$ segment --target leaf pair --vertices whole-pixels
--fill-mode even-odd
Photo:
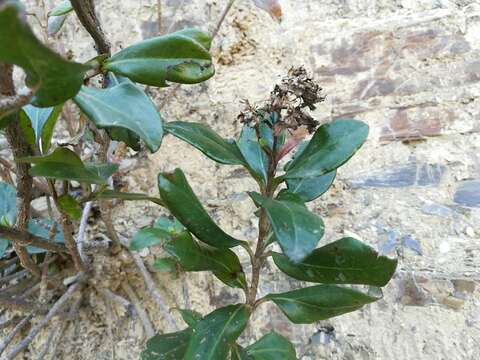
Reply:
[[[155,336],[148,341],[146,350],[141,355],[142,360],[196,360],[200,359],[205,360],[211,360],[226,359],[235,342],[247,325],[250,314],[248,307],[243,304],[237,304],[218,309],[214,311],[202,319],[198,320],[194,319],[190,324],[191,326],[182,331],[174,333]]]
[[[63,106],[62,104],[54,107],[44,108],[40,108],[30,105],[24,106],[20,111],[20,124],[26,139],[30,145],[39,149],[41,153],[47,153],[50,148],[54,129]]]

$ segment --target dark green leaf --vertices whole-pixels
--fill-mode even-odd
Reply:
[[[117,127],[113,127],[106,129],[106,131],[111,139],[115,141],[120,141],[125,143],[129,147],[135,151],[140,151],[142,147],[141,144],[141,140],[139,136],[130,130],[125,128]]]
[[[185,360],[221,360],[226,359],[231,347],[246,327],[250,314],[245,304],[237,304],[218,309],[208,315],[197,323],[194,328],[184,359]]]
[[[222,164],[235,165],[244,165],[245,161],[240,151],[234,142],[229,142],[221,137],[208,126],[204,124],[187,122],[176,121],[174,122],[170,122],[165,125],[165,130],[169,133],[179,138],[193,146],[199,150],[211,159]]]
[[[191,232],[201,241],[217,248],[228,248],[240,245],[243,243],[225,233],[211,218],[203,207],[191,188],[188,183],[183,173],[180,169],[176,169],[172,174],[159,174],[159,185],[160,195],[162,200],[174,216]]]
[[[208,34],[198,29],[194,28],[187,28],[176,32],[175,34],[186,36],[196,41],[203,47],[208,50],[210,50],[212,39],[212,37]]]
[[[118,169],[118,165],[110,164],[84,164],[78,156],[72,151],[66,148],[57,148],[54,152],[48,155],[22,158],[16,160],[19,162],[28,162],[36,165],[30,169],[31,176],[42,176],[48,178],[63,180],[69,180],[88,183],[106,184],[109,176]]]
[[[305,149],[289,166],[284,178],[312,178],[321,176],[334,170],[348,161],[361,146],[368,136],[369,127],[364,123],[359,121],[347,119],[343,119],[321,126],[317,130]]]
[[[27,24],[24,11],[18,1],[8,0],[0,4],[0,57],[0,61],[17,65],[24,69],[27,75],[26,83],[31,88],[38,88],[31,102],[36,106],[45,107],[57,105],[75,96],[83,82],[83,77],[89,67],[76,63],[70,62],[65,60],[45,46],[37,39]]]
[[[259,194],[251,193],[252,197],[266,211],[272,226],[273,232],[285,255],[294,262],[298,263],[312,252],[323,235],[324,231],[324,225],[322,219],[308,210],[304,205],[295,201],[277,200],[262,197]]]
[[[186,230],[184,226],[175,218],[171,219],[165,216],[162,216],[156,220],[153,226],[156,228],[162,229],[162,230],[166,231],[172,235],[177,235],[182,233]]]
[[[189,327],[193,327],[203,318],[202,314],[199,313],[195,311],[186,309],[175,309],[181,313],[182,318]]]
[[[29,220],[27,229],[29,233],[33,234],[39,237],[41,237],[47,240],[52,240],[56,242],[63,243],[64,241],[64,235],[60,225],[54,221],[50,219],[32,219]],[[27,251],[31,254],[45,253],[47,251],[45,249],[39,248],[32,246],[27,246]],[[49,238],[53,237],[53,239]]]
[[[300,324],[308,324],[340,315],[360,309],[366,304],[379,300],[379,298],[370,296],[356,290],[341,287],[333,285],[318,285],[284,293],[267,295],[266,298],[274,302],[293,323]]]
[[[104,128],[112,128],[120,127],[131,131],[138,135],[152,152],[157,151],[160,146],[163,135],[163,131],[162,120],[155,106],[145,93],[140,88],[130,81],[125,81],[105,89],[101,89],[82,86],[80,92],[75,96],[74,100],[84,113],[94,122],[97,127]]]
[[[82,215],[82,209],[80,205],[74,198],[69,195],[63,195],[58,198],[58,204],[61,210],[65,213],[69,215],[72,219],[76,220],[80,220],[80,219]]]
[[[58,16],[67,14],[72,11],[73,11],[73,8],[69,0],[65,0],[61,2],[50,11],[48,12],[48,16]]]
[[[171,238],[170,234],[160,229],[150,227],[142,229],[135,234],[131,241],[130,246],[130,250],[136,251],[155,245],[161,244],[167,241]]]
[[[384,256],[380,256],[374,249],[353,238],[343,238],[339,240],[315,250],[306,258],[301,262],[297,264],[293,263],[284,256],[280,254],[274,254],[273,259],[280,270],[292,277],[304,281],[331,284],[362,284],[376,286],[380,287],[386,285],[393,275],[396,269],[397,261]]]
[[[34,134],[34,144],[38,146],[42,153],[46,153],[49,149],[54,128],[60,113],[63,105],[47,108],[39,108],[31,105],[27,105],[22,108],[20,116],[25,116],[31,124]]]
[[[17,121],[18,116],[18,112],[13,112],[15,113],[9,113],[6,115],[4,115],[0,114],[0,130],[4,129],[5,128],[10,124],[15,121]]]
[[[208,35],[191,30],[189,32],[183,31],[148,39],[128,47],[113,55],[104,65],[106,70],[125,76],[136,82],[161,87],[167,86],[166,81],[188,84],[198,83],[207,80],[215,74],[210,54],[204,46],[207,42]]]
[[[329,189],[333,182],[336,176],[336,170],[318,177],[308,178],[297,178],[287,179],[287,184],[289,192],[297,194],[301,197],[303,201],[307,202],[312,201],[319,197],[323,194]]]
[[[185,330],[173,333],[156,335],[148,340],[146,346],[146,350],[142,351],[141,358],[143,360],[179,360],[183,359],[192,335],[192,330],[188,328]]]
[[[289,340],[282,336],[274,332],[271,332],[260,339],[255,343],[247,347],[245,351],[251,360],[297,360],[295,349]]]
[[[214,275],[227,285],[233,287],[242,288],[246,288],[246,278],[239,260],[235,253],[227,249],[218,249],[199,245],[191,236],[188,232],[184,232],[165,244],[164,247],[167,252],[178,260],[183,270],[188,271],[212,271]]]
[[[118,191],[110,190],[102,190],[104,191],[94,193],[95,199],[117,199],[127,201],[140,201],[144,200],[146,201],[150,201],[157,204],[162,205],[161,199],[155,197],[151,197],[147,194],[135,193],[127,193]]]
[[[17,213],[16,198],[16,191],[15,187],[7,183],[0,182],[0,225],[9,226],[15,225]]]
[[[247,125],[248,126],[244,126],[238,141],[238,146],[244,158],[248,165],[249,169],[255,174],[257,178],[262,179],[266,184],[269,164],[268,158],[258,141],[257,136],[255,129]]]

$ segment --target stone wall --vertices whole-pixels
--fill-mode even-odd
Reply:
[[[238,0],[214,44],[217,72],[213,79],[201,85],[181,88],[163,108],[164,118],[206,122],[227,137],[237,135],[241,126],[234,121],[244,98],[257,103],[266,98],[275,83],[291,66],[304,65],[322,84],[328,100],[314,113],[319,120],[328,121],[341,117],[355,117],[368,123],[372,129],[368,142],[348,164],[342,168],[332,190],[310,206],[314,211],[324,217],[327,229],[324,243],[352,233],[384,253],[399,258],[399,270],[384,292],[384,299],[358,312],[309,326],[293,326],[274,306],[263,304],[247,334],[252,339],[274,328],[294,341],[301,359],[413,359],[480,359],[480,264],[480,2],[473,0],[375,0],[283,0],[284,20],[278,24],[244,0]],[[254,187],[247,174],[235,167],[219,167],[186,145],[168,136],[160,151],[137,163],[128,178],[130,189],[155,193],[156,172],[182,167],[215,220],[233,236],[253,239],[256,231],[252,205],[244,192]],[[119,1],[98,0],[102,22],[116,49],[157,33],[155,0]],[[217,20],[224,1],[164,0],[164,27],[174,30],[191,24],[206,29]],[[185,281],[189,289],[191,306],[203,313],[241,298],[238,292],[226,290],[218,282],[203,274],[189,274]],[[117,226],[127,234],[150,223],[162,211],[147,204],[125,204],[117,213]],[[84,60],[94,55],[89,39],[72,17],[60,37],[62,50]],[[71,352],[80,358],[106,358],[109,351],[105,333],[100,331],[96,339],[79,337]],[[283,276],[269,264],[260,293],[289,289],[300,285]],[[130,359],[141,347],[133,330],[115,334],[118,358]],[[181,281],[162,276],[158,278],[173,305],[181,302]],[[160,105],[168,92],[152,90],[152,95]],[[101,317],[101,308],[96,315],[82,315],[95,324]],[[162,315],[155,314],[156,327],[162,328]]]

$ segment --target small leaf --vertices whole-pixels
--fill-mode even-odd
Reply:
[[[56,6],[50,11],[48,12],[48,16],[59,16],[67,14],[72,11],[73,11],[73,8],[70,1],[68,0],[64,0]]]
[[[284,253],[291,260],[296,263],[300,262],[312,252],[324,233],[324,225],[322,219],[308,210],[303,204],[296,201],[286,200],[276,200],[264,197],[255,193],[250,193],[251,197],[266,211],[269,219],[272,226],[273,232]]]
[[[312,201],[319,197],[327,191],[333,183],[336,176],[336,170],[318,177],[308,178],[297,178],[287,179],[288,191],[292,193],[297,194],[301,197],[303,201],[307,202]]]
[[[380,256],[374,249],[353,238],[343,238],[330,244],[315,250],[306,258],[302,262],[295,264],[290,261],[284,256],[280,254],[274,254],[272,258],[281,271],[294,278],[302,281],[331,284],[360,284],[376,286],[380,287],[386,285],[393,275],[396,269],[397,261],[384,256]]]
[[[297,360],[295,349],[290,341],[284,337],[274,332],[271,332],[260,339],[255,343],[247,347],[245,351],[251,360]]]
[[[68,16],[68,14],[64,15],[54,16],[49,16],[47,22],[47,33],[49,37],[51,37],[55,35],[60,31],[64,24]]]
[[[171,238],[170,234],[160,229],[156,228],[149,227],[139,230],[133,237],[130,243],[129,249],[133,251],[136,251],[152,246],[161,244],[167,241]]]
[[[140,137],[152,152],[159,150],[163,135],[163,129],[162,120],[154,104],[140,88],[127,79],[127,80],[106,89],[101,89],[82,86],[80,92],[75,96],[74,101],[96,126],[100,128],[123,128],[131,131]]]
[[[67,61],[42,44],[35,36],[25,20],[25,14],[22,7],[18,1],[6,0],[0,6],[0,57],[0,61],[17,65],[24,69],[27,76],[26,83],[31,88],[38,88],[31,102],[34,106],[45,107],[57,105],[75,96],[83,82],[84,75],[90,67]]]
[[[171,219],[165,216],[162,216],[156,220],[153,226],[162,230],[166,231],[172,235],[178,235],[182,233],[186,230],[184,226],[175,218]]]
[[[181,314],[182,318],[189,327],[193,327],[203,318],[202,314],[199,313],[195,311],[186,309],[175,309]]]
[[[177,264],[177,263],[176,259],[169,257],[170,258],[166,258],[156,259],[153,264],[153,268],[155,271],[162,272],[171,273],[175,278],[178,277]]]
[[[240,151],[234,142],[229,142],[222,138],[207,125],[199,123],[175,121],[176,122],[170,122],[165,125],[165,130],[169,133],[195,147],[211,159],[222,164],[233,165],[244,165],[245,161]]]
[[[284,293],[267,295],[266,298],[274,302],[289,319],[292,322],[298,324],[308,324],[340,315],[360,309],[366,304],[379,300],[379,298],[370,296],[356,290],[341,287],[332,285],[318,285]]]
[[[184,271],[212,271],[216,277],[229,286],[239,288],[246,288],[246,278],[239,260],[236,254],[230,250],[224,249],[207,248],[206,246],[200,246],[187,231],[174,237],[164,245],[164,249],[172,256],[176,258]]]
[[[94,197],[97,199],[117,199],[127,201],[150,201],[159,205],[162,205],[160,198],[152,197],[146,194],[136,193],[127,193],[118,191],[110,190],[102,190],[104,191],[94,193]]]
[[[178,360],[183,359],[192,335],[192,330],[188,328],[185,330],[173,333],[156,335],[147,341],[146,348],[141,354],[141,360]]]
[[[16,221],[17,212],[16,199],[16,188],[8,183],[0,182],[0,225],[9,226],[14,226]]]
[[[313,178],[321,176],[330,172],[341,166],[350,159],[361,146],[367,138],[369,129],[365,123],[359,121],[347,119],[341,119],[319,127],[303,152],[291,162],[286,173],[283,177],[287,179],[298,178]]]
[[[80,219],[82,215],[82,209],[80,205],[74,198],[69,195],[63,195],[58,198],[58,204],[61,210],[75,220],[80,220]]]
[[[105,129],[108,135],[109,135],[110,139],[116,141],[123,142],[129,147],[133,150],[138,152],[142,149],[140,137],[135,133],[125,128],[117,127],[113,127]]]
[[[166,82],[169,81],[184,84],[194,84],[207,80],[215,74],[210,54],[204,46],[207,42],[208,35],[194,30],[178,32],[148,39],[128,47],[115,54],[104,64],[105,70],[111,71],[117,74],[125,76],[136,82],[148,85],[163,87],[168,86]]]
[[[33,130],[35,139],[34,144],[38,146],[42,153],[46,153],[49,150],[54,128],[62,109],[63,105],[47,108],[39,108],[31,105],[27,105],[22,108],[20,115],[21,117],[25,116],[30,122]]]
[[[33,176],[42,176],[48,178],[63,180],[68,180],[88,183],[107,184],[107,179],[118,169],[118,165],[112,164],[84,164],[80,158],[72,151],[66,148],[57,148],[54,152],[48,155],[22,158],[17,160],[17,162],[23,162],[35,164],[35,166],[30,169],[29,173]]]
[[[215,310],[197,323],[194,328],[187,350],[183,359],[186,360],[215,360],[226,359],[231,347],[246,327],[250,314],[245,304],[239,304],[229,306]]]
[[[236,239],[225,233],[211,218],[201,204],[188,183],[183,173],[180,169],[176,169],[172,174],[159,174],[159,185],[160,195],[162,200],[174,216],[191,232],[201,241],[215,247],[224,249],[241,245],[243,242]]]
[[[248,165],[248,168],[255,174],[257,178],[261,179],[265,184],[268,176],[268,171],[269,163],[268,158],[258,141],[255,129],[247,125],[248,126],[244,126],[238,141],[238,147]]]

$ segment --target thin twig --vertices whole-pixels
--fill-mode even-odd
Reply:
[[[110,300],[106,298],[105,297],[106,317],[108,336],[110,340],[111,350],[111,356],[112,360],[115,360],[116,356],[115,348],[115,344],[113,332],[113,323],[112,325],[113,317],[113,313],[112,304]]]
[[[119,305],[124,308],[127,312],[127,313],[132,314],[133,311],[134,313],[134,308],[133,304],[121,296],[117,294],[116,294],[110,290],[105,288],[97,288],[97,289],[102,296],[107,300],[113,303],[115,303]]]
[[[0,98],[0,117],[5,116],[21,108],[29,103],[34,94],[34,90],[29,89],[29,91],[25,94],[11,96]]]
[[[222,13],[222,14],[213,32],[212,33],[212,39],[216,37],[220,29],[230,10],[234,4],[235,0],[230,0]]]
[[[29,245],[44,249],[52,252],[59,253],[67,253],[68,251],[66,247],[62,244],[46,240],[46,239],[36,236],[25,231],[21,231],[1,225],[0,226],[0,237],[9,240],[18,244],[23,247]]]
[[[138,315],[141,321],[144,328],[146,334],[149,339],[154,336],[155,332],[151,322],[147,314],[135,292],[132,288],[127,281],[122,281],[121,287],[133,304]]]
[[[57,315],[74,295],[78,291],[84,286],[82,279],[69,287],[67,290],[60,298],[51,308],[45,317],[39,321],[36,325],[32,327],[27,336],[18,343],[11,352],[4,356],[1,360],[12,360],[29,345],[40,331],[42,329]]]
[[[23,328],[33,317],[32,313],[21,320],[15,327],[0,343],[0,356],[6,348],[15,337]]]
[[[158,32],[160,36],[163,32],[163,28],[162,11],[162,2],[161,0],[157,0],[157,16]]]
[[[157,289],[154,281],[147,269],[142,259],[139,254],[129,251],[146,284],[147,288],[173,330],[177,331],[179,328],[175,320],[171,314],[170,315],[169,309],[164,300],[162,296]],[[128,250],[128,241],[129,240],[120,235],[120,240],[122,245]]]
[[[89,218],[92,207],[92,202],[90,201],[85,204],[85,205],[83,209],[79,227],[79,231],[77,237],[77,245],[80,256],[83,260],[86,263],[87,259],[84,253],[83,249],[85,237],[85,234],[88,223],[88,218]]]
[[[28,222],[30,215],[30,205],[32,197],[32,189],[33,179],[29,174],[30,164],[26,163],[17,163],[16,169],[17,181],[17,216],[16,229],[22,232],[26,231]],[[7,126],[5,134],[15,159],[31,155],[30,147],[25,137],[18,121],[14,121]],[[13,66],[9,64],[0,63],[0,95],[7,96],[16,96],[13,80]],[[40,270],[30,257],[25,248],[16,241],[12,241],[13,246],[21,262],[22,266],[37,276],[41,274]]]

